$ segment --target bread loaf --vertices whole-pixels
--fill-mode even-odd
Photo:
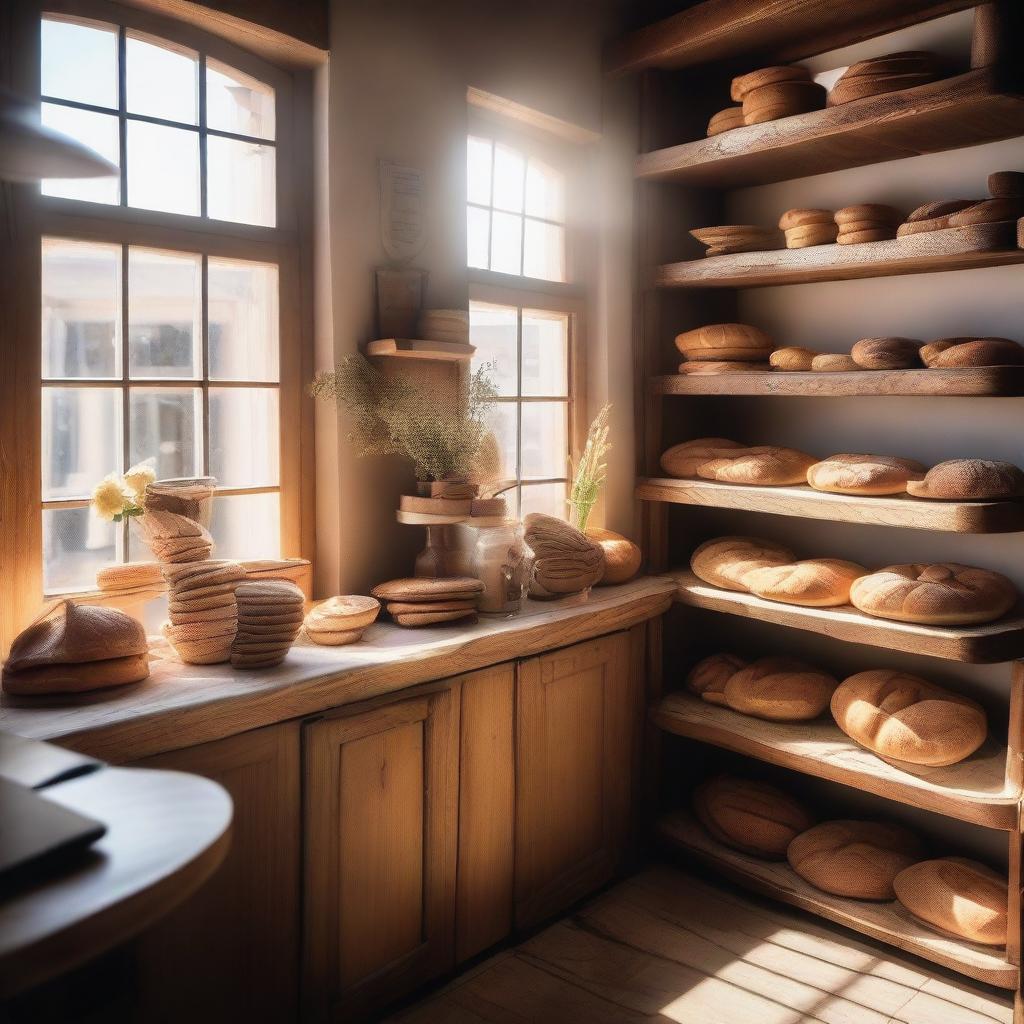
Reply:
[[[765,85],[747,91],[742,100],[745,125],[758,124],[815,110],[823,109],[826,104],[827,93],[824,87],[810,81],[785,81]]]
[[[856,563],[835,559],[809,559],[788,564],[764,567],[744,574],[743,581],[750,592],[769,600],[809,607],[836,607],[850,602],[850,589],[854,581],[865,575],[867,570]]]
[[[861,367],[872,370],[891,370],[918,367],[922,366],[919,351],[924,342],[903,337],[864,338],[855,343],[851,351],[851,357]]]
[[[741,536],[728,536],[706,541],[695,550],[691,558],[691,569],[702,580],[712,585],[735,591],[747,591],[746,578],[751,572],[770,566],[778,566],[794,561],[795,555],[791,550],[771,541]]]
[[[839,682],[830,675],[789,657],[768,656],[737,669],[725,682],[722,694],[725,704],[737,712],[772,721],[805,721],[819,717],[829,706],[830,699]]]
[[[1018,365],[1024,362],[1024,347],[1009,339],[996,337],[973,338],[969,337],[956,337],[936,340],[920,348],[920,356],[926,366],[934,368],[954,368],[1003,365]]]
[[[974,701],[916,676],[896,670],[880,669],[857,673],[843,681],[831,697],[831,712],[839,728],[856,742],[887,760],[917,765],[944,766],[960,762],[976,751],[984,743],[987,733],[987,721],[984,709]]]
[[[828,96],[828,106],[832,107],[874,96],[923,85],[935,80],[937,76],[934,72],[919,71],[893,74],[865,75],[851,79],[844,74],[834,85]]]
[[[745,450],[746,446],[738,442],[723,438],[712,437],[692,440],[675,445],[662,454],[660,461],[661,468],[667,475],[677,478],[697,477],[699,467],[710,460],[717,458],[721,454],[736,450]]]
[[[787,249],[795,249],[836,243],[838,236],[838,227],[834,224],[814,224],[790,229],[785,232],[786,244]]]
[[[807,68],[797,65],[795,66],[774,66],[761,69],[739,76],[734,77],[731,84],[730,95],[735,102],[742,102],[751,91],[771,85],[787,82],[810,82],[811,76]]]
[[[725,705],[724,689],[731,676],[745,667],[747,663],[736,655],[725,653],[720,653],[704,658],[693,667],[685,679],[687,689],[707,702],[718,705]]]
[[[585,532],[587,538],[597,543],[602,549],[604,556],[604,571],[599,581],[599,585],[616,585],[624,583],[633,578],[639,571],[642,559],[642,552],[638,545],[622,535],[606,529],[588,528]]]
[[[1012,583],[999,573],[954,563],[895,565],[861,577],[851,588],[850,600],[857,608],[869,615],[900,621],[940,625],[964,625],[984,623],[998,619],[1017,603],[1017,593]]]
[[[769,860],[784,860],[789,843],[813,824],[813,817],[802,803],[776,787],[764,782],[721,775],[702,783],[694,790],[693,805],[699,821],[715,840],[749,855]]]
[[[924,854],[920,843],[910,831],[898,825],[874,821],[852,820],[835,820],[816,825],[794,838],[787,851],[787,858],[794,871],[808,883],[825,892],[842,897],[867,900],[892,900],[895,895],[893,884],[898,874],[920,860]]]
[[[693,229],[688,233],[708,248],[705,256],[709,257],[717,255],[770,250],[779,248],[783,242],[778,231],[755,225],[723,225]]]
[[[823,353],[815,356],[812,361],[810,369],[814,372],[851,372],[860,371],[864,368],[856,363],[850,355],[829,353]]]
[[[697,467],[697,475],[706,479],[745,485],[780,486],[804,483],[809,466],[814,463],[815,457],[794,449],[775,446],[762,446],[729,450],[714,457]]]
[[[793,208],[783,213],[778,222],[779,228],[785,231],[815,225],[827,227],[835,227],[834,212],[830,210],[814,208]]]
[[[1005,945],[1007,938],[1008,886],[1006,878],[982,864],[966,858],[947,857],[917,863],[900,872],[894,880],[894,890],[899,901],[913,916],[942,932],[952,934],[983,945]]]
[[[881,495],[905,493],[910,480],[920,481],[925,477],[926,468],[916,461],[887,456],[856,454],[839,454],[812,465],[807,471],[807,481],[810,486],[821,491],[862,495]]]
[[[1024,199],[1016,197],[994,198],[980,201],[950,215],[948,221],[948,227],[960,227],[981,224],[986,224],[1014,220],[1024,216]]]
[[[723,373],[769,371],[770,364],[765,362],[711,361],[700,361],[698,362],[684,362],[679,365],[678,372],[685,375],[715,375]]]
[[[978,459],[956,459],[943,462],[931,468],[922,480],[908,481],[907,492],[915,497],[939,500],[974,501],[979,500],[1008,500],[1024,496],[1024,473],[1016,466],[1008,462]]]
[[[841,228],[850,225],[891,225],[895,227],[902,222],[903,216],[899,211],[889,205],[868,203],[852,205],[837,210],[834,215],[834,220]]]
[[[712,137],[725,132],[744,125],[743,106],[735,106],[724,109],[713,115],[708,124],[707,131],[707,136]]]
[[[677,348],[687,360],[700,361],[704,360],[753,362],[767,360],[774,347],[772,340],[765,332],[754,326],[743,324],[728,323],[708,325],[676,335],[675,343]]]
[[[769,358],[770,365],[774,370],[792,372],[803,372],[811,370],[813,358],[819,353],[801,347],[791,346],[774,350]]]
[[[975,204],[978,200],[968,199],[957,199],[927,203],[911,212],[903,223],[897,230],[897,237],[949,228],[949,219],[951,215]]]

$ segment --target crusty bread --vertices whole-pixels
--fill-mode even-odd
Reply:
[[[724,703],[737,712],[772,721],[807,721],[818,717],[828,708],[831,696],[838,684],[837,680],[828,674],[789,657],[767,656],[736,670],[725,682],[723,693]]]
[[[1009,462],[979,459],[956,459],[943,462],[931,468],[922,480],[908,481],[907,492],[915,497],[937,500],[955,500],[959,501],[1015,499],[1024,496],[1024,471]]]
[[[820,225],[826,227],[835,227],[834,212],[826,209],[812,208],[792,208],[781,215],[778,224],[783,231],[815,225]]]
[[[774,348],[771,338],[763,331],[756,327],[746,324],[727,323],[706,325],[677,335],[675,342],[677,349],[687,360],[698,361],[704,360],[754,362],[767,360]]]
[[[814,823],[811,813],[801,802],[774,786],[764,782],[721,775],[705,781],[694,790],[693,805],[698,819],[713,838],[724,844],[753,856],[769,860],[784,860],[790,842]]]
[[[632,541],[618,533],[609,530],[591,527],[585,531],[585,535],[600,546],[604,554],[604,572],[599,582],[601,586],[622,584],[633,578],[639,570],[642,562],[642,553],[640,547]]]
[[[749,591],[765,599],[809,607],[836,607],[850,602],[850,589],[853,582],[866,574],[868,570],[856,563],[835,559],[810,559],[777,566],[769,566],[745,573],[743,580]]]
[[[732,675],[744,668],[748,663],[734,654],[720,653],[706,657],[696,664],[688,674],[685,681],[687,689],[707,702],[718,705],[725,705],[724,689]]]
[[[913,833],[899,825],[874,821],[852,820],[833,820],[816,825],[794,838],[787,851],[787,858],[794,871],[807,882],[824,892],[848,898],[870,900],[892,900],[895,895],[893,884],[897,875],[923,857],[923,848]]]
[[[894,880],[894,889],[897,899],[913,916],[942,932],[952,934],[983,945],[1005,945],[1007,938],[1008,886],[1006,877],[973,860],[956,856],[918,862],[899,873]]]
[[[948,227],[959,227],[980,224],[986,224],[1014,220],[1024,216],[1024,199],[1017,197],[985,199],[949,215]]]
[[[851,356],[858,365],[866,369],[877,370],[888,370],[918,367],[922,366],[919,351],[924,342],[904,337],[863,338],[854,344],[851,350]]]
[[[981,746],[987,736],[987,719],[983,707],[968,698],[916,676],[896,670],[880,669],[857,673],[843,681],[831,697],[831,712],[837,724],[851,739],[887,760],[916,765],[935,766],[951,765],[967,758]]]
[[[697,467],[697,475],[706,479],[746,485],[781,486],[803,483],[809,467],[814,463],[815,457],[795,449],[773,446],[761,446],[725,451]]]
[[[667,475],[677,478],[686,478],[695,477],[700,466],[724,453],[737,450],[746,450],[747,446],[735,441],[723,438],[712,437],[691,440],[675,445],[663,453],[660,459],[660,466]]]
[[[894,565],[861,577],[852,587],[850,597],[852,603],[866,614],[899,621],[941,625],[962,625],[986,623],[999,618],[1016,604],[1018,597],[1015,587],[1005,576],[992,571],[954,563]]]
[[[811,364],[811,371],[816,372],[854,372],[863,370],[863,367],[856,363],[850,355],[833,353],[821,353],[814,357]]]
[[[989,175],[987,183],[990,196],[994,198],[1019,198],[1024,197],[1024,172],[1016,171],[1004,171],[1000,172],[994,172]]]
[[[797,65],[793,66],[775,66],[764,68],[742,75],[734,77],[731,84],[730,97],[736,102],[742,102],[749,92],[770,85],[786,82],[809,82],[811,78],[810,71],[805,67]]]
[[[837,454],[813,465],[807,470],[807,482],[814,489],[827,492],[866,495],[884,495],[904,493],[907,489],[908,480],[923,480],[927,468],[916,461],[894,457],[866,454]]]
[[[1008,365],[1018,365],[1024,362],[1024,347],[1011,339],[996,337],[973,338],[969,337],[939,338],[920,349],[920,357],[926,366],[934,368],[951,368]]]
[[[693,572],[702,580],[712,585],[735,591],[747,591],[746,578],[749,573],[766,567],[784,565],[793,561],[795,556],[791,550],[774,542],[757,538],[738,536],[725,536],[704,542],[693,553],[690,564]]]
[[[697,361],[693,362],[684,362],[679,365],[678,372],[684,375],[713,375],[737,372],[762,372],[770,370],[770,364],[766,362],[712,361]]]
[[[133,654],[76,664],[60,663],[42,664],[18,671],[10,671],[5,667],[3,673],[3,689],[10,694],[31,695],[74,693],[107,688],[139,682],[150,676],[148,654]]]
[[[909,214],[904,222],[897,230],[897,237],[943,229],[949,227],[950,216],[975,204],[979,200],[969,199],[956,199],[930,202],[916,209]]]
[[[813,358],[819,353],[805,348],[794,346],[774,350],[769,358],[770,365],[775,371],[802,372],[811,370]]]
[[[745,125],[761,123],[825,108],[828,93],[824,87],[811,81],[786,81],[773,83],[749,90],[742,99]]]
[[[707,136],[711,137],[745,125],[742,106],[732,106],[718,112],[708,121]]]

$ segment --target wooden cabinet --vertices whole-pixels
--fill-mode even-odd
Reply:
[[[622,859],[628,836],[638,732],[642,716],[640,674],[643,663],[643,626],[520,662],[518,671],[516,742],[515,924],[528,927],[559,911],[609,879]]]
[[[351,1019],[388,1002],[453,965],[458,804],[459,687],[453,686],[358,713],[346,713],[307,724],[304,732],[305,796],[305,945],[303,973],[305,1020],[318,1021]]]

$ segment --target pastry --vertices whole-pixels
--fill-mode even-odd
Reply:
[[[839,728],[857,743],[887,760],[916,765],[943,766],[958,763],[971,755],[984,743],[987,733],[987,719],[984,709],[974,701],[913,675],[896,670],[880,669],[857,673],[843,681],[831,697],[831,712]]]
[[[996,572],[953,563],[895,565],[861,577],[851,588],[851,602],[865,614],[898,621],[942,625],[964,625],[991,622],[1009,611],[1017,603],[1017,592],[1010,580]]]
[[[824,892],[843,897],[866,900],[892,900],[895,895],[893,884],[898,874],[922,859],[924,854],[920,843],[910,831],[898,825],[874,821],[852,820],[834,820],[817,825],[795,837],[787,849],[787,860],[795,872],[806,881]]]
[[[704,658],[694,666],[688,674],[685,681],[687,689],[707,702],[718,705],[725,705],[724,689],[731,676],[745,667],[747,663],[736,655],[721,653]]]
[[[747,485],[780,486],[804,483],[808,468],[815,462],[815,457],[794,449],[775,446],[761,446],[748,448],[730,449],[711,458],[697,467],[697,475],[705,479]]]
[[[639,546],[627,538],[613,531],[596,528],[588,528],[585,532],[589,539],[598,543],[604,554],[604,571],[598,585],[618,585],[631,580],[639,571],[642,560],[642,553]]]
[[[929,368],[952,368],[1009,365],[1020,365],[1024,360],[1024,347],[1009,339],[994,337],[973,338],[969,336],[939,339],[921,347],[920,354],[922,360]]]
[[[735,450],[744,450],[748,447],[730,439],[712,437],[691,440],[675,445],[663,453],[660,459],[661,469],[669,476],[677,478],[695,477],[699,468],[704,463]]]
[[[1024,496],[1024,473],[1016,466],[1008,462],[978,459],[956,459],[943,462],[931,468],[923,479],[908,482],[907,491],[914,497],[941,500],[973,501],[982,500],[1008,500]]]
[[[792,80],[776,82],[749,89],[742,100],[745,125],[761,123],[825,108],[827,93],[824,87],[811,81]]]
[[[902,337],[864,338],[855,343],[851,351],[851,358],[862,368],[872,370],[890,370],[920,367],[922,364],[919,352],[924,342]]]
[[[744,324],[711,324],[677,335],[675,341],[676,348],[689,361],[724,361],[755,362],[767,360],[774,347],[772,340],[765,332],[756,327]]]
[[[818,718],[829,706],[830,699],[839,682],[830,675],[789,657],[768,656],[738,669],[726,680],[722,693],[723,702],[735,711],[755,717],[773,721],[804,721]]]
[[[819,353],[801,347],[791,346],[774,350],[769,358],[770,367],[776,371],[803,372],[811,370],[813,358]]]
[[[944,933],[949,933],[979,944],[996,946],[1005,944],[1007,939],[1008,887],[1007,878],[984,865],[966,858],[948,857],[916,863],[901,872],[894,879],[894,889],[897,899],[913,916]]]
[[[807,482],[814,489],[827,492],[866,495],[884,495],[904,493],[908,488],[908,481],[920,481],[925,477],[926,467],[916,461],[888,456],[857,454],[839,454],[812,465],[807,472]]]
[[[810,369],[814,372],[853,372],[863,370],[863,367],[856,363],[851,355],[831,353],[823,353],[815,356],[812,361]]]
[[[743,106],[733,106],[718,112],[708,121],[707,136],[711,137],[744,125]]]
[[[691,558],[690,565],[693,572],[706,583],[732,591],[749,591],[746,580],[748,574],[768,567],[784,565],[793,561],[796,557],[790,549],[770,541],[751,537],[727,536],[706,541],[695,550]]]
[[[990,174],[987,182],[989,194],[993,198],[1024,198],[1024,172],[1014,171],[1003,171]]]
[[[763,567],[744,575],[744,582],[750,592],[765,599],[808,607],[837,607],[849,603],[851,584],[868,572],[864,567],[852,562],[836,559],[810,559],[782,565]]]
[[[604,571],[605,560],[602,547],[573,526],[559,519],[539,513],[531,513],[524,518],[524,538],[534,557],[530,571],[529,593],[532,598],[546,599],[586,591],[600,581]]]

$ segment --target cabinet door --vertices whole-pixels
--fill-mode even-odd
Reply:
[[[307,1019],[317,1021],[352,1019],[385,1004],[454,964],[454,915],[457,830],[459,695],[457,687],[365,711],[318,721],[305,726],[304,755],[306,769],[304,1001]]]
[[[642,626],[635,631],[622,632],[520,662],[517,692],[516,925],[523,928],[551,916],[609,879],[619,864],[627,841],[633,785],[636,738],[642,713],[639,682],[643,661]]]
[[[137,940],[138,996],[140,1005],[134,1019],[152,1024],[241,1020],[274,1024],[294,1019],[298,1010],[299,866],[300,840],[299,725],[287,723],[143,760],[140,766],[180,770],[214,779],[228,791],[234,804],[231,845],[222,868],[191,898]]]

